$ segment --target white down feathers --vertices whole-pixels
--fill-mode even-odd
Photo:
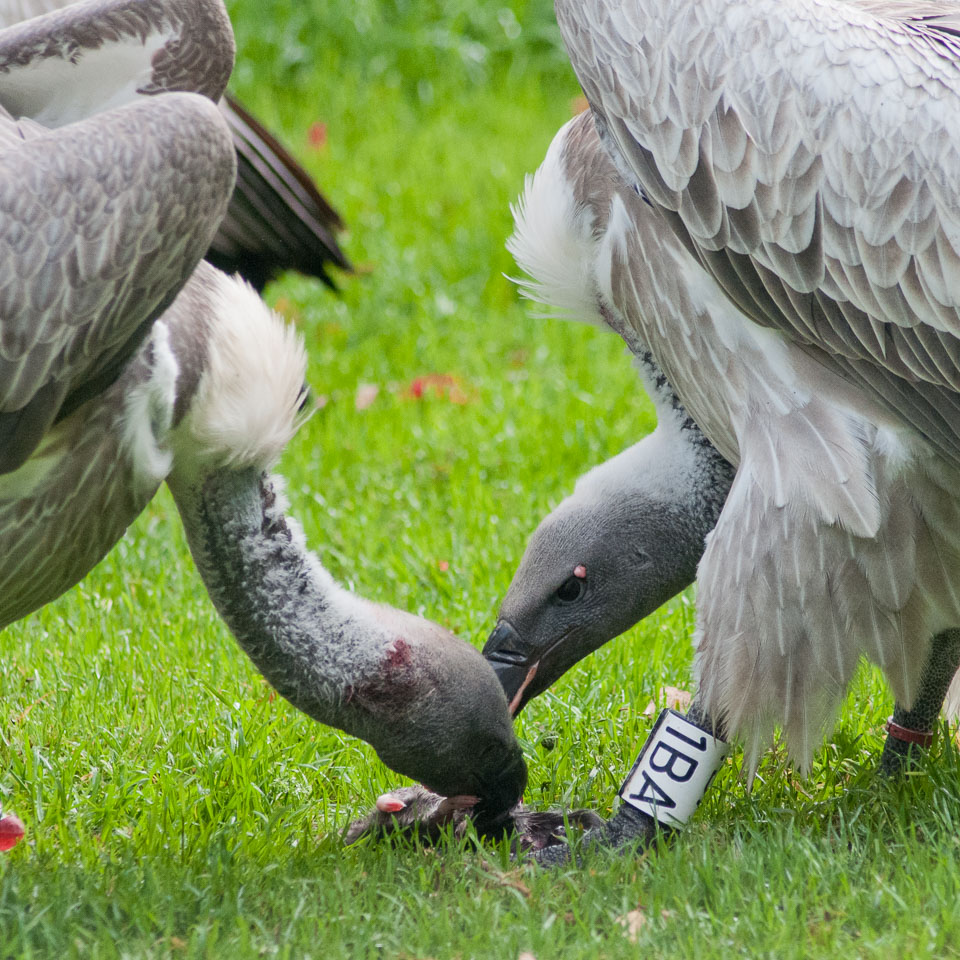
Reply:
[[[207,344],[208,360],[189,413],[176,435],[189,434],[190,440],[176,439],[176,470],[190,469],[184,461],[191,460],[207,469],[217,466],[268,468],[274,464],[302,422],[301,408],[305,399],[306,354],[300,334],[266,306],[254,289],[241,278],[210,270],[206,274],[216,279],[208,291],[212,324]]]

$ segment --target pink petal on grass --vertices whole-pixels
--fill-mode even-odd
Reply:
[[[374,384],[362,384],[358,386],[355,398],[355,407],[357,411],[365,410],[371,406],[377,398],[379,391],[379,387]]]
[[[309,145],[314,150],[321,151],[326,147],[328,138],[328,131],[326,123],[317,121],[313,123],[309,128],[307,137]]]

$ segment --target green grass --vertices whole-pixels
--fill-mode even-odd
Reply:
[[[890,698],[874,671],[861,672],[836,731],[807,781],[796,779],[779,748],[766,756],[752,796],[743,791],[735,753],[689,829],[674,844],[640,860],[599,857],[580,869],[547,874],[509,863],[505,850],[452,841],[438,848],[342,846],[341,828],[396,780],[363,744],[316,725],[274,698],[217,620],[192,565],[172,502],[164,492],[99,568],[67,596],[0,635],[0,798],[28,824],[28,840],[0,860],[0,957],[460,958],[659,957],[945,956],[960,953],[958,760],[952,744],[937,749],[923,772],[894,787],[873,779]],[[311,384],[328,401],[293,442],[282,463],[294,511],[326,566],[359,592],[431,616],[479,646],[532,528],[582,471],[642,436],[654,422],[619,341],[600,331],[532,317],[502,274],[513,269],[503,246],[523,174],[536,166],[578,91],[558,49],[549,3],[361,2],[345,5],[234,0],[241,59],[234,89],[292,144],[352,227],[345,246],[370,272],[344,281],[340,298],[303,279],[287,278],[267,294],[302,328],[311,354]],[[582,665],[525,711],[518,726],[530,766],[529,803],[591,805],[604,814],[649,725],[642,709],[664,684],[688,685],[693,608],[690,596],[680,598]],[[407,395],[409,381],[431,372],[456,376],[468,403]],[[647,921],[632,943],[617,919],[639,909]],[[315,121],[327,124],[327,149],[310,150],[307,133]],[[357,411],[354,400],[361,383],[380,387],[373,405]]]

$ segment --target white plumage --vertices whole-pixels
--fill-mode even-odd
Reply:
[[[611,326],[647,345],[704,432],[740,469],[700,566],[697,669],[703,708],[749,741],[754,756],[779,721],[802,763],[831,721],[860,653],[881,664],[902,704],[912,703],[933,635],[960,623],[960,208],[960,63],[955,6],[890,3],[864,6],[815,0],[557,0],[558,22],[606,146],[628,189],[617,193],[596,261],[598,295]]]
[[[207,468],[214,464],[233,467],[252,466],[265,470],[274,464],[302,421],[298,413],[304,401],[303,385],[306,373],[306,354],[301,335],[266,306],[254,289],[239,277],[230,278],[214,269],[202,269],[204,284],[198,293],[208,304],[209,315],[218,319],[208,334],[209,357],[183,428],[189,435],[190,455]]]

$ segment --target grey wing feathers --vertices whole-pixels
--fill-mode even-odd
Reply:
[[[117,109],[74,125],[41,134],[0,155],[0,474],[16,468],[33,450],[50,424],[110,384],[160,313],[170,304],[206,249],[224,212],[234,178],[234,151],[220,113],[208,100],[189,94],[174,94]]]
[[[344,227],[341,218],[319,192],[313,182],[287,150],[251,115],[234,99],[227,95],[220,104],[233,137],[238,159],[237,187],[226,216],[207,255],[207,259],[226,273],[239,272],[258,289],[282,270],[291,269],[316,277],[333,287],[327,268],[329,263],[348,271],[351,266],[334,235]]]
[[[881,379],[889,382],[875,398],[924,433],[930,421],[940,421],[928,436],[948,457],[960,462],[960,421],[946,413],[960,392],[960,153],[960,55],[949,28],[958,7],[885,3],[880,21],[862,4],[815,4],[806,0],[766,0],[736,5],[740,20],[718,15],[724,4],[675,1],[663,32],[633,11],[635,3],[558,0],[557,12],[574,66],[599,119],[602,135],[650,199],[661,207],[730,297],[756,322],[777,327],[873,393]],[[938,20],[906,22],[929,13]]]
[[[148,376],[149,357],[142,350],[102,398],[45,435],[37,452],[21,470],[0,476],[0,618],[0,629],[53,600],[85,576],[108,552],[155,494],[160,479],[147,484],[133,481],[128,456],[122,448],[124,440],[122,417],[127,393]]]
[[[220,0],[84,0],[75,4],[11,26],[0,32],[0,101],[14,116],[29,116],[47,126],[59,126],[137,98],[163,92],[196,92],[218,101],[232,72],[235,47],[229,19]]]
[[[226,82],[233,56],[232,35],[217,35],[226,18],[219,0],[191,0],[185,9],[194,19],[187,24],[178,2],[133,0],[99,0],[71,5],[65,0],[0,0],[0,28],[22,24],[4,40],[0,33],[0,63],[17,60],[7,71],[7,83],[0,72],[0,104],[6,103],[17,116],[28,114],[54,127],[133,97],[166,89],[194,90],[214,97]],[[292,269],[317,277],[333,287],[328,268],[352,269],[336,238],[344,223],[297,161],[263,126],[227,94],[219,101],[234,139],[238,164],[237,187],[229,208],[206,257],[226,273],[239,272],[258,289],[283,270]],[[153,49],[161,42],[178,70],[155,71]],[[21,20],[63,10],[56,21],[48,18],[27,27]],[[18,82],[18,68],[42,66],[42,78],[33,73]],[[119,48],[127,71],[116,71]],[[109,72],[96,58],[111,59]],[[51,32],[56,40],[37,41]],[[75,47],[82,55],[73,63]]]

